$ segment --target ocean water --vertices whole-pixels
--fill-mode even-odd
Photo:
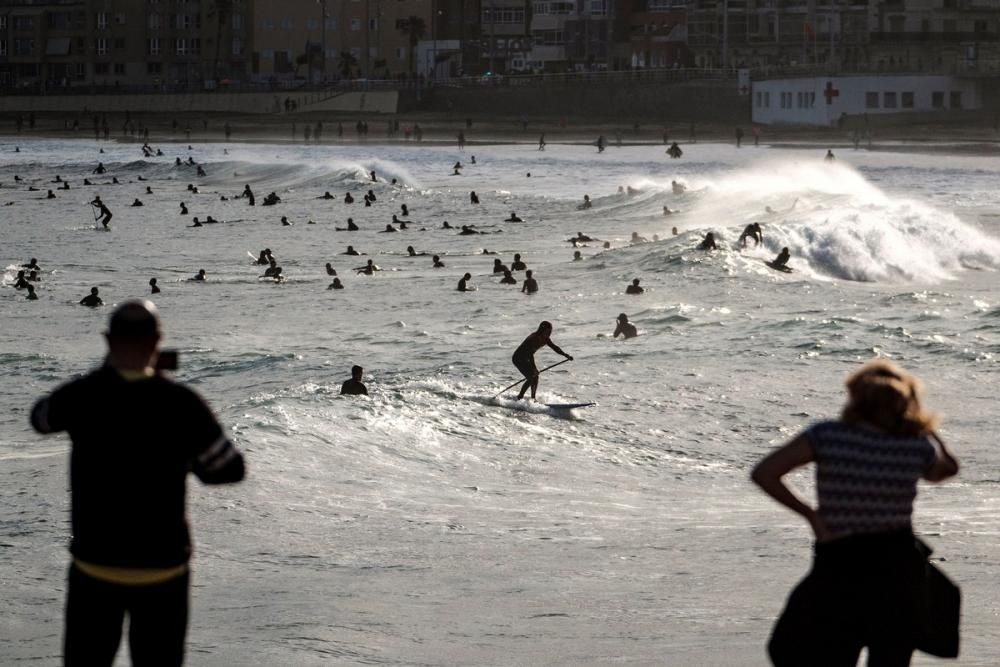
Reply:
[[[26,424],[31,403],[60,382],[99,364],[111,305],[148,294],[148,278],[158,277],[166,346],[180,350],[179,378],[205,395],[248,458],[249,479],[233,487],[190,486],[190,513],[196,544],[189,658],[191,665],[591,665],[764,665],[766,637],[792,586],[810,567],[809,527],[756,490],[747,478],[754,462],[811,422],[836,415],[843,401],[842,380],[858,363],[878,354],[893,359],[925,379],[928,404],[943,415],[942,433],[964,465],[959,479],[921,490],[913,520],[964,593],[962,665],[993,665],[1000,650],[1000,498],[994,437],[1000,373],[1000,166],[995,159],[895,151],[839,152],[836,163],[823,163],[824,151],[690,144],[681,160],[668,160],[661,146],[610,148],[523,145],[456,147],[353,145],[162,145],[166,157],[143,159],[137,145],[51,140],[0,144],[0,259],[0,372],[0,574],[6,602],[0,614],[0,663],[58,664],[68,536],[67,440],[34,435]],[[554,323],[553,340],[576,359],[542,375],[538,397],[546,402],[596,401],[598,406],[567,413],[493,397],[518,377],[510,353],[544,318]],[[508,264],[519,251],[541,286],[534,296],[498,283],[485,247]],[[17,267],[35,256],[44,269],[36,303],[11,288]],[[271,247],[288,278],[282,284],[260,281],[249,256]],[[342,398],[337,394],[353,363],[365,366],[370,398]],[[111,233],[96,231],[88,201],[99,193],[114,211]],[[763,224],[763,246],[737,250],[738,233],[753,220]],[[628,342],[610,338],[618,313],[626,312],[641,334]],[[567,239],[579,231],[612,244],[589,243],[578,262]],[[405,202],[411,230],[378,234]],[[787,245],[793,274],[779,274],[763,265]],[[96,285],[108,306],[92,310],[75,303]],[[465,237],[441,228],[444,219],[492,233]],[[56,173],[73,183],[53,201],[43,198]],[[693,249],[710,229],[724,249],[708,254]],[[432,270],[430,256],[406,257],[406,246],[441,256],[447,268]],[[346,289],[327,290],[326,261],[338,270]],[[205,166],[207,178],[172,162],[190,155]],[[352,271],[370,257],[384,270],[368,277]],[[468,270],[478,291],[459,294],[456,281]],[[208,215],[226,222],[192,229],[190,217]],[[232,198],[251,183],[258,206]],[[645,295],[623,293],[634,277],[641,277]],[[812,482],[806,470],[794,480],[807,496]],[[271,190],[283,198],[274,208],[259,205]],[[110,170],[104,177],[88,174],[100,159]],[[337,232],[351,215],[362,231]],[[631,232],[661,240],[629,245]],[[361,202],[368,187],[379,197],[371,208]],[[201,268],[209,275],[204,285],[187,280]],[[561,360],[543,349],[539,367]],[[672,194],[671,180],[687,184],[687,193]],[[348,243],[369,256],[344,257]],[[502,222],[515,209],[524,224]],[[578,211],[584,193],[595,205]]]

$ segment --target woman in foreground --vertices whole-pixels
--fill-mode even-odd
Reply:
[[[767,647],[774,665],[856,665],[862,647],[868,647],[869,667],[906,666],[917,647],[947,656],[950,648],[940,649],[940,634],[950,621],[932,616],[953,615],[953,651],[957,655],[957,590],[944,578],[945,598],[954,605],[943,605],[935,601],[943,576],[928,565],[929,548],[913,536],[911,518],[918,479],[938,482],[958,473],[958,463],[934,432],[936,418],[920,406],[920,380],[887,361],[875,360],[867,363],[847,379],[849,398],[839,420],[816,423],[762,460],[755,468],[751,478],[771,497],[809,521],[816,539],[813,569],[792,593]],[[816,466],[817,509],[805,504],[783,481],[784,474],[813,462]]]

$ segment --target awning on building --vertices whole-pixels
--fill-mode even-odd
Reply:
[[[67,37],[62,37],[58,38],[48,38],[44,55],[51,56],[64,56],[69,55],[71,42],[71,39]]]

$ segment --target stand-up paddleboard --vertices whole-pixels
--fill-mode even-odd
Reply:
[[[586,402],[582,403],[545,403],[546,407],[555,410],[570,410],[584,407],[595,406],[596,402]]]
[[[792,273],[793,269],[783,265],[777,265],[772,262],[774,261],[764,261],[765,265],[774,270],[786,273]]]

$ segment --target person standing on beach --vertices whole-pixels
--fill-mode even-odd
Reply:
[[[822,421],[810,427],[764,458],[752,471],[752,480],[771,497],[809,522],[815,538],[813,569],[793,591],[771,637],[768,648],[773,664],[778,667],[807,665],[854,666],[863,647],[868,647],[868,666],[909,666],[912,653],[934,634],[936,656],[958,656],[959,591],[948,579],[929,579],[928,547],[913,534],[911,518],[919,479],[940,482],[958,473],[958,463],[935,432],[936,418],[922,407],[920,380],[886,360],[876,359],[865,364],[847,379],[848,400],[839,420]],[[787,473],[815,462],[818,505],[814,508],[799,498],[783,479]],[[929,583],[933,585],[937,604],[928,604]]]
[[[60,387],[36,403],[29,418],[34,429],[43,435],[68,431],[71,440],[70,471],[72,540],[66,604],[63,661],[66,667],[111,667],[120,643],[124,616],[129,615],[129,645],[133,664],[178,667],[183,663],[188,616],[190,539],[185,507],[187,472],[192,471],[204,484],[236,483],[244,478],[244,459],[224,433],[215,416],[196,393],[156,372],[160,332],[155,306],[149,301],[128,301],[113,313],[106,336],[109,351],[101,368]]]
[[[560,348],[552,342],[550,337],[553,329],[552,324],[547,321],[542,321],[537,330],[528,336],[519,346],[512,355],[512,361],[516,368],[523,374],[526,379],[520,390],[517,400],[521,400],[530,388],[531,399],[535,401],[539,375],[534,359],[534,354],[545,345],[571,362],[574,358],[567,354]]]
[[[538,144],[538,150],[540,151],[544,151],[546,146],[545,135],[543,132],[540,136]]]
[[[465,136],[464,131],[459,131],[457,136],[458,146],[459,150],[464,150],[466,140]]]

